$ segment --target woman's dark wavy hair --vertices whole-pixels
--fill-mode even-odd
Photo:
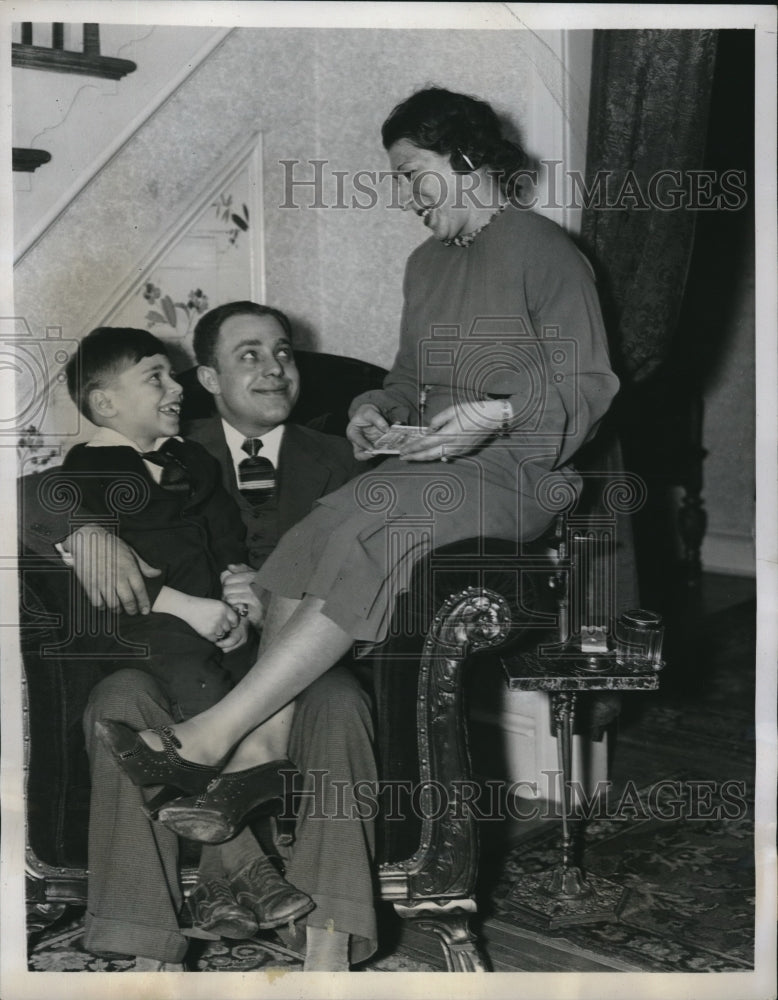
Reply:
[[[462,173],[482,166],[497,176],[502,187],[510,195],[520,184],[520,173],[527,165],[527,156],[520,146],[504,138],[499,118],[489,104],[476,98],[437,87],[429,87],[416,92],[395,107],[382,125],[382,139],[384,147],[388,149],[401,139],[406,139],[418,147],[449,156],[454,169]]]

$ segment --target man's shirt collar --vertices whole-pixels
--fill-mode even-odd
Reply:
[[[261,438],[263,444],[261,455],[271,461],[274,467],[278,469],[280,450],[284,432],[284,424],[277,426],[263,435],[254,435]],[[242,447],[246,437],[221,417],[227,445],[236,468],[247,456]]]

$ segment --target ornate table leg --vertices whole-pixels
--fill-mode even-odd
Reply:
[[[591,889],[586,883],[580,868],[572,864],[573,858],[573,840],[571,828],[572,811],[571,792],[572,768],[572,737],[576,700],[576,691],[554,693],[551,700],[554,734],[557,740],[557,752],[562,781],[561,795],[562,801],[562,854],[561,863],[553,869],[547,890],[549,894],[560,899],[578,899],[591,894]]]
[[[571,785],[572,777],[572,741],[576,696],[576,691],[557,691],[552,693],[551,702],[554,734],[557,739],[557,749],[562,781],[562,834],[561,861],[549,872],[521,876],[520,882],[511,890],[508,899],[513,905],[546,919],[550,928],[580,923],[590,923],[617,919],[625,901],[626,890],[616,883],[595,875],[585,876],[579,867],[573,864],[573,839],[570,824],[572,817]]]

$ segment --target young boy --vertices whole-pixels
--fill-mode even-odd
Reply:
[[[222,599],[220,571],[245,560],[245,529],[237,507],[222,485],[220,466],[200,444],[178,438],[182,390],[174,377],[163,343],[146,331],[127,328],[99,328],[84,338],[66,371],[71,398],[98,430],[88,443],[74,446],[65,457],[62,470],[71,473],[90,521],[103,516],[115,522],[118,535],[162,573],[148,581],[152,606],[149,615],[119,615],[120,639],[147,648],[142,658],[124,659],[117,665],[137,667],[153,676],[167,697],[173,719],[185,719],[214,704],[231,688],[231,674],[242,674],[244,653],[247,649],[248,621]],[[314,902],[286,882],[284,923],[309,911]],[[109,863],[93,857],[94,798],[90,816],[90,902],[87,931],[92,913],[92,881],[100,882],[100,865]],[[92,768],[100,740],[89,740]],[[110,927],[111,917],[92,922]],[[143,955],[128,944],[128,954]],[[230,850],[228,844],[210,850]]]
[[[245,531],[234,502],[223,490],[218,463],[198,444],[178,438],[182,389],[173,376],[163,343],[146,331],[122,328],[99,328],[83,339],[67,370],[69,393],[81,411],[99,429],[88,443],[74,446],[64,459],[63,470],[73,474],[86,512],[114,520],[119,536],[162,573],[150,581],[152,612],[147,616],[122,616],[118,630],[123,639],[148,646],[148,655],[133,664],[153,674],[162,684],[177,714],[186,718],[222,697],[231,685],[223,654],[246,644],[248,624],[221,597],[220,571],[245,559]]]

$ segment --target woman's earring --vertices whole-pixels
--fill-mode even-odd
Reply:
[[[462,150],[458,148],[457,151],[464,162],[471,171],[476,170],[472,161]]]

